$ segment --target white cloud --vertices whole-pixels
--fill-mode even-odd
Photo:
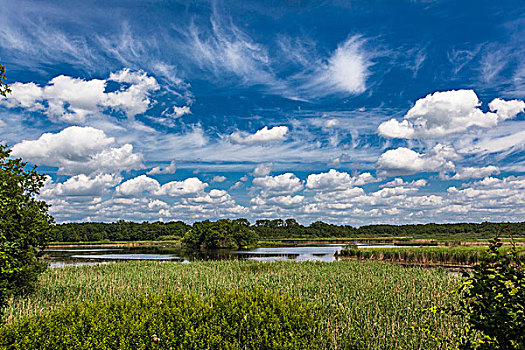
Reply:
[[[472,179],[484,178],[492,175],[496,175],[500,173],[500,169],[495,166],[488,166],[484,167],[467,167],[461,168],[457,170],[456,174],[451,177],[444,177],[447,179],[459,180]]]
[[[309,62],[309,67],[310,71],[303,72],[292,77],[291,80],[296,81],[298,94],[310,97],[322,97],[335,94],[341,94],[346,95],[363,93],[366,88],[366,80],[370,73],[368,69],[372,64],[367,54],[363,48],[364,41],[357,36],[354,36],[341,43],[329,58],[323,61]]]
[[[449,146],[439,144],[425,154],[421,154],[407,148],[403,147],[387,151],[380,156],[376,165],[378,170],[381,174],[390,176],[403,175],[407,175],[422,172],[449,171],[453,170],[455,166],[449,159],[457,159],[458,156],[453,148]]]
[[[150,100],[148,97],[151,92],[159,89],[160,88],[155,78],[147,75],[144,71],[135,72],[126,68],[115,73],[110,74],[109,80],[121,83],[126,83],[130,84],[129,87],[120,90],[106,94],[103,106],[113,108],[125,112],[128,117],[133,118],[135,115],[144,113],[150,106]]]
[[[270,129],[266,126],[253,134],[249,134],[242,132],[237,131],[230,135],[230,139],[233,143],[240,144],[264,144],[274,142],[283,141],[287,139],[286,135],[289,131],[287,126],[277,126]]]
[[[402,121],[392,119],[379,125],[378,130],[380,135],[393,138],[435,138],[454,133],[462,132],[473,126],[488,128],[496,126],[501,121],[512,118],[524,111],[525,102],[516,100],[506,101],[499,99],[494,99],[489,105],[491,112],[484,112],[479,108],[481,104],[474,90],[450,90],[452,91],[436,92],[418,100],[415,104],[407,113]]]
[[[511,100],[507,101],[497,98],[488,104],[491,111],[495,111],[498,116],[500,120],[504,120],[508,119],[513,118],[519,114],[524,112],[525,108],[525,101],[517,100]]]
[[[140,175],[140,176],[130,179],[126,181],[119,185],[116,189],[116,193],[121,195],[128,196],[139,196],[146,192],[151,194],[160,190],[160,183],[156,180],[145,175]]]
[[[261,163],[256,166],[251,174],[255,177],[263,177],[269,175],[272,169],[273,165],[272,163]]]
[[[290,194],[299,191],[303,189],[303,185],[301,181],[298,177],[291,173],[286,173],[281,175],[260,177],[253,179],[253,185],[256,187],[261,189],[261,193],[265,196],[270,196]]]
[[[88,176],[84,174],[80,174],[69,178],[64,183],[55,183],[49,179],[40,193],[42,197],[69,196],[99,196],[106,192],[110,188],[117,185],[121,181],[121,177],[119,175],[109,174],[100,174],[93,176]]]
[[[118,146],[113,137],[107,137],[104,131],[90,127],[71,126],[56,134],[45,133],[37,140],[29,141],[25,140],[13,146],[13,155],[21,157],[36,164],[40,164],[59,167],[59,173],[63,174],[96,173],[110,173],[125,170],[142,168],[142,154],[133,152],[133,146],[129,144]]]
[[[368,70],[369,63],[364,56],[361,49],[362,43],[355,37],[349,39],[337,48],[337,49],[328,62],[327,73],[325,77],[335,83],[335,86],[338,90],[350,93],[362,93],[365,89],[365,82],[369,73]]]
[[[253,205],[259,209],[263,207],[268,205],[272,205],[283,208],[291,208],[300,206],[304,202],[305,197],[301,195],[290,196],[292,195],[287,195],[285,196],[279,196],[267,198],[259,196],[254,197],[251,201],[252,205]]]
[[[149,209],[157,210],[162,209],[169,209],[169,204],[163,201],[156,199],[151,201],[147,204],[147,205]]]
[[[339,172],[333,169],[326,173],[315,174],[311,174],[307,177],[306,188],[311,189],[322,190],[326,189],[329,190],[333,190],[346,189],[352,187],[353,183],[351,177],[348,173],[343,172]]]
[[[172,111],[168,113],[162,113],[168,117],[176,119],[177,118],[179,118],[187,114],[191,114],[191,110],[189,106],[181,106],[183,107],[177,106],[173,106]]]
[[[373,177],[371,173],[367,172],[365,172],[353,177],[352,180],[353,180],[353,184],[357,186],[361,186],[366,184],[376,182],[381,180],[378,179]]]
[[[406,182],[401,178],[395,178],[395,179],[391,181],[380,186],[381,188],[388,187],[423,187],[427,185],[427,180],[424,179],[414,180],[410,182]]]
[[[153,194],[163,196],[164,195],[176,197],[189,195],[203,192],[206,187],[208,187],[208,183],[203,183],[199,178],[193,177],[192,178],[188,178],[182,181],[175,181],[169,182],[161,186],[162,187]]]
[[[334,127],[339,125],[339,120],[335,118],[332,118],[327,120],[323,122],[324,127],[329,128]]]
[[[354,187],[377,181],[370,173],[363,173],[354,177],[345,172],[339,172],[331,168],[327,173],[311,174],[307,177],[306,188],[313,190],[331,191],[348,189]]]
[[[462,153],[494,153],[506,151],[525,149],[525,129],[505,136],[497,136],[483,135],[477,140],[471,143],[468,143],[458,150]]]
[[[172,181],[162,185],[156,180],[145,175],[140,175],[140,176],[127,180],[116,188],[116,193],[126,196],[138,196],[144,193],[148,193],[157,196],[164,196],[177,197],[198,194],[202,194],[205,188],[209,185],[204,183],[199,179],[194,177],[179,181]]]
[[[57,119],[67,123],[80,124],[85,122],[87,118],[102,112],[108,108],[124,113],[130,118],[145,112],[150,106],[149,93],[159,89],[159,85],[155,79],[142,71],[134,72],[127,68],[115,73],[111,73],[107,80],[99,79],[86,80],[62,75],[52,78],[46,86],[40,87],[33,83],[12,83],[12,92],[2,103],[11,108],[19,107],[32,111],[41,111],[47,114],[52,120]],[[119,90],[112,92],[106,92],[107,81],[112,81],[123,84]]]
[[[448,188],[449,200],[453,203],[463,205],[461,206],[469,205],[471,209],[470,213],[490,211],[494,213],[502,212],[506,215],[513,215],[522,216],[525,212],[525,176],[515,177],[517,176],[510,176],[505,178],[500,179],[489,177],[471,184],[467,187],[462,188],[452,187]]]
[[[228,189],[231,190],[242,188],[244,185],[244,183],[240,181],[237,182]]]
[[[43,100],[43,89],[34,83],[22,83],[16,82],[10,85],[11,91],[7,98],[2,100],[2,103],[11,108],[21,107],[32,111],[44,109],[44,106],[40,103],[35,101]]]
[[[217,175],[212,178],[211,182],[221,183],[225,181],[226,181],[227,178],[225,176],[221,176]]]
[[[233,200],[226,190],[222,190],[213,189],[209,192],[196,197],[190,198],[187,200],[191,203],[197,203],[217,205],[229,202],[229,203],[233,204]]]
[[[151,169],[151,170],[147,172],[148,175],[163,174],[171,174],[175,173],[176,169],[175,162],[173,161],[171,161],[169,165],[166,167],[155,167]]]

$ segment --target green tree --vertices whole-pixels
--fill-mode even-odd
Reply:
[[[36,166],[29,170],[25,170],[27,164],[20,159],[10,157],[11,152],[6,145],[0,145],[0,311],[9,295],[18,294],[29,292],[35,287],[39,274],[45,270],[46,264],[41,260],[42,250],[49,238],[54,221],[52,217],[48,212],[48,205],[43,201],[35,199],[44,183],[45,176],[36,172]]]
[[[205,248],[209,249],[224,248],[239,248],[247,246],[257,241],[257,236],[253,230],[248,226],[235,220],[226,219],[222,219],[215,222],[207,220],[194,223],[192,229],[187,232],[184,237],[183,242],[186,246],[194,249]]]
[[[7,93],[11,92],[10,88],[9,87],[5,82],[6,77],[5,76],[5,68],[4,66],[0,64],[0,95],[6,97],[7,95]]]

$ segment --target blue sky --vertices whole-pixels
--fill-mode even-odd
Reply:
[[[252,1],[232,2],[138,1],[70,2],[5,0],[0,8],[0,62],[5,65],[12,95],[0,101],[0,140],[13,147],[13,154],[38,165],[49,177],[41,195],[58,221],[179,220],[191,221],[227,217],[265,218],[294,217],[304,223],[320,220],[343,224],[508,221],[520,221],[525,219],[525,7],[521,1]]]

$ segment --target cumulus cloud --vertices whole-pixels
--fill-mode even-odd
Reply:
[[[151,170],[147,172],[148,175],[163,174],[171,174],[175,173],[176,169],[175,162],[173,161],[171,161],[169,165],[166,167],[155,167],[151,169]]]
[[[502,120],[513,118],[520,113],[523,113],[525,109],[525,101],[517,100],[513,100],[507,101],[497,98],[488,104],[491,111],[495,111],[501,121]]]
[[[126,170],[142,168],[142,154],[133,152],[132,144],[117,145],[115,139],[107,136],[103,131],[95,128],[71,126],[55,134],[51,133],[44,133],[38,140],[25,140],[13,146],[13,155],[21,157],[36,164],[46,165],[58,167],[58,173],[72,175],[82,173],[111,173]]]
[[[130,179],[126,181],[119,185],[116,189],[116,193],[121,195],[128,196],[138,196],[144,193],[152,193],[156,192],[160,190],[160,183],[156,180],[145,175],[140,175],[140,176]]]
[[[388,187],[423,187],[427,185],[427,180],[424,179],[414,180],[410,182],[405,181],[401,178],[395,178],[395,179],[380,186],[381,188]]]
[[[444,179],[462,180],[469,179],[475,179],[484,178],[492,175],[496,175],[500,173],[500,169],[498,167],[490,165],[492,166],[480,167],[466,167],[458,169],[456,173],[451,177],[445,175]]]
[[[255,206],[261,208],[268,205],[272,206],[276,206],[282,208],[291,208],[296,207],[303,204],[305,197],[301,195],[290,196],[292,195],[287,195],[285,196],[277,196],[268,198],[259,196],[252,198],[250,202]]]
[[[156,196],[164,196],[177,197],[195,194],[202,193],[208,185],[207,183],[203,183],[200,179],[194,177],[179,181],[172,181],[162,185],[156,180],[145,175],[140,175],[140,176],[130,179],[119,185],[116,189],[116,193],[125,196],[138,196],[144,193],[149,193]]]
[[[339,172],[331,168],[327,173],[311,174],[307,177],[306,188],[313,190],[331,191],[348,189],[354,186],[358,186],[377,181],[370,173],[363,173],[354,177],[345,172]]]
[[[454,133],[462,132],[473,126],[484,128],[494,127],[500,122],[507,119],[513,118],[518,114],[523,112],[525,108],[525,102],[517,100],[506,101],[499,99],[494,99],[489,105],[491,112],[484,112],[479,108],[481,104],[474,90],[450,90],[452,91],[436,92],[418,100],[415,104],[407,113],[402,121],[392,119],[379,125],[378,130],[380,135],[393,138],[435,138]]]
[[[196,197],[191,197],[187,199],[188,202],[193,203],[197,203],[210,204],[217,205],[229,202],[233,204],[233,200],[226,190],[211,189],[209,193],[206,193]]]
[[[230,139],[233,143],[242,144],[262,144],[283,141],[287,139],[286,135],[289,130],[287,126],[277,126],[270,129],[266,126],[253,134],[247,134],[247,133],[238,131],[231,134]]]
[[[151,102],[149,98],[150,93],[160,88],[154,77],[149,76],[143,71],[132,71],[127,68],[109,75],[109,79],[97,79],[87,80],[61,75],[50,80],[46,86],[41,87],[33,83],[24,83],[16,82],[11,85],[12,93],[1,103],[11,108],[23,108],[29,111],[43,111],[50,119],[76,124],[84,123],[88,117],[101,113],[108,108],[123,113],[130,118],[143,113],[149,109]],[[109,81],[120,83],[121,89],[111,92],[106,92],[107,82]]]
[[[380,174],[390,176],[414,174],[420,172],[450,171],[454,170],[455,166],[451,160],[459,158],[452,146],[450,146],[438,144],[424,155],[407,148],[403,147],[387,151],[380,156],[377,162],[376,166]]]
[[[263,177],[269,175],[272,169],[273,165],[272,163],[261,163],[256,166],[251,174],[252,175],[255,177]]]
[[[510,209],[522,215],[525,213],[523,204],[525,204],[525,176],[510,176],[505,178],[499,179],[491,177],[484,178],[484,179],[473,183],[467,187],[462,188],[450,187],[447,191],[451,200],[462,205],[470,205],[471,209],[486,210],[499,210],[508,211]]]
[[[117,185],[121,181],[121,177],[119,175],[111,174],[100,174],[93,176],[88,176],[84,174],[72,176],[63,183],[55,183],[51,180],[46,181],[45,185],[41,192],[41,196],[45,198],[50,198],[58,196],[99,196],[106,192],[110,188]]]
[[[296,176],[292,173],[285,173],[285,174],[274,176],[268,176],[255,178],[252,183],[257,188],[261,189],[261,193],[265,196],[269,196],[284,195],[293,193],[299,191],[303,189],[303,185],[301,180]]]
[[[221,183],[225,181],[226,181],[227,178],[225,176],[221,176],[217,175],[212,178],[211,182]]]
[[[208,187],[208,183],[203,183],[199,178],[193,177],[192,178],[188,178],[182,181],[175,181],[169,182],[161,186],[159,190],[154,193],[157,195],[178,196],[182,196],[203,192],[206,187]]]

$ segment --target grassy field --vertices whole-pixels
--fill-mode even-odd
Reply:
[[[58,309],[74,301],[91,301],[105,299],[128,300],[138,295],[162,293],[169,291],[183,291],[207,299],[220,290],[250,289],[255,287],[300,298],[322,306],[322,327],[328,331],[339,349],[352,336],[365,339],[370,349],[436,349],[441,347],[411,328],[427,320],[442,336],[448,336],[461,326],[461,322],[449,315],[420,314],[422,308],[456,301],[449,298],[449,291],[459,284],[459,278],[441,269],[404,268],[383,262],[360,262],[344,261],[331,263],[309,262],[276,262],[270,263],[231,261],[210,261],[187,264],[168,262],[125,262],[106,265],[49,269],[42,277],[41,286],[37,292],[29,297],[12,299],[6,312],[8,324],[29,316]]]
[[[483,246],[438,246],[434,247],[410,247],[388,248],[364,248],[358,249],[354,248],[348,249],[343,249],[338,256],[364,260],[377,260],[418,264],[428,264],[461,265],[470,266],[479,262],[481,257],[485,255],[487,247]],[[521,254],[525,253],[525,248],[517,247]],[[503,247],[501,251],[508,251],[511,247]]]

